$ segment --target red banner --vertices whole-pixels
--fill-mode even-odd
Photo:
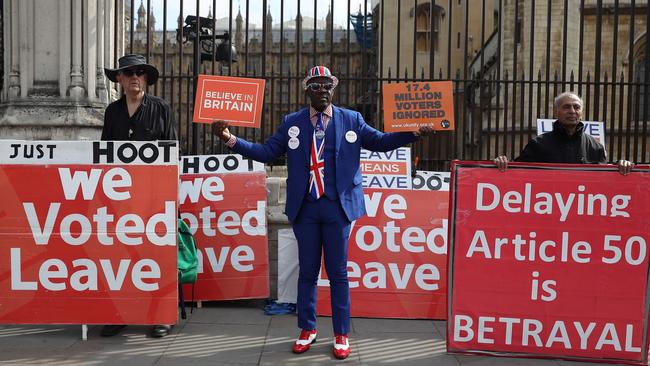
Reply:
[[[198,251],[199,259],[198,278],[194,288],[194,299],[198,301],[256,298],[265,298],[269,296],[269,281],[266,209],[266,175],[263,165],[236,155],[217,155],[213,156],[183,156],[179,198],[181,215],[192,231]],[[184,288],[185,299],[190,299],[192,287],[187,284]]]
[[[647,291],[648,279],[648,218],[650,214],[650,173],[646,171],[623,176],[610,166],[560,166],[511,164],[506,172],[499,172],[493,165],[481,167],[479,163],[459,162],[452,167],[452,200],[450,240],[450,302],[447,338],[449,351],[606,360],[643,364],[647,364],[648,346],[646,337],[648,313]]]
[[[134,143],[76,141],[0,141],[0,189],[3,193],[0,205],[0,323],[46,324],[51,323],[90,324],[173,324],[177,318],[176,220],[177,214],[177,149],[174,142]]]
[[[365,189],[365,201],[368,214],[354,222],[348,246],[348,274],[351,296],[351,316],[370,317],[444,319],[446,315],[447,218],[449,192],[440,191],[383,189]],[[318,285],[318,315],[331,315],[329,283],[323,266]]]

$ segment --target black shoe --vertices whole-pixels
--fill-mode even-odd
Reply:
[[[155,325],[152,329],[152,334],[151,332],[152,337],[159,338],[160,338],[164,337],[168,335],[172,327],[172,325]]]
[[[101,337],[111,337],[117,335],[123,329],[128,325],[104,325],[100,333]]]

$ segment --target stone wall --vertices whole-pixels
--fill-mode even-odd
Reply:
[[[278,262],[278,230],[291,227],[287,218],[284,212],[284,208],[286,200],[286,176],[284,167],[276,167],[272,170],[267,167],[269,176],[267,179],[267,208],[268,230],[268,241],[270,288],[270,298],[277,298]]]

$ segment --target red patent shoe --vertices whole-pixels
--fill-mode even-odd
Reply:
[[[344,359],[348,357],[350,353],[350,348],[347,335],[335,335],[334,342],[332,350],[334,355],[337,359]]]
[[[294,353],[300,354],[305,352],[309,350],[312,343],[316,343],[317,333],[316,329],[310,330],[306,330],[302,329],[300,334],[298,338],[294,344],[292,349]]]

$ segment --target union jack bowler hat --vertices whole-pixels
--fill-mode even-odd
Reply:
[[[329,78],[332,81],[334,88],[338,85],[338,78],[334,76],[328,68],[324,66],[313,66],[309,71],[307,75],[303,80],[302,85],[304,90],[307,90],[307,85],[312,78],[323,77]]]

